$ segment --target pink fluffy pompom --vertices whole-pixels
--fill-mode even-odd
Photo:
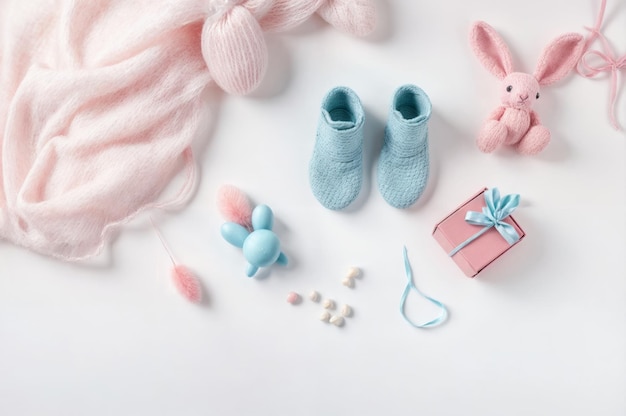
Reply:
[[[188,300],[194,303],[200,303],[202,296],[201,287],[198,279],[187,267],[180,265],[176,265],[172,271],[172,277],[174,284],[179,292]]]
[[[252,230],[251,218],[253,208],[251,203],[246,194],[237,187],[230,185],[224,185],[218,189],[217,202],[218,208],[223,217],[227,220],[241,225],[245,227],[249,230]]]

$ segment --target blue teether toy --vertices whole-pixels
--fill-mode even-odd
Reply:
[[[281,252],[279,239],[273,231],[271,231],[273,224],[273,211],[266,205],[259,205],[253,210],[251,218],[253,231],[249,232],[246,228],[239,224],[232,222],[224,223],[221,228],[221,233],[225,240],[235,246],[243,249],[243,254],[248,263],[247,276],[251,277],[258,271],[259,267],[264,267],[276,263],[285,266],[288,262],[287,257]]]

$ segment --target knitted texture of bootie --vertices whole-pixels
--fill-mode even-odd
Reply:
[[[364,112],[358,96],[349,88],[340,86],[330,90],[322,101],[321,112],[317,129],[317,135],[313,153],[309,167],[309,178],[312,191],[317,200],[325,207],[332,210],[338,210],[344,208],[356,199],[362,186],[362,156]]]
[[[385,139],[378,162],[377,177],[379,190],[384,199],[392,206],[398,208],[406,208],[416,202],[425,189],[429,174],[428,130],[427,124],[431,114],[431,103],[429,98],[423,90],[414,85],[405,85],[398,88],[395,92],[385,132]]]

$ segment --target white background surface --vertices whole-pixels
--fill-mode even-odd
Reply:
[[[158,216],[160,227],[178,258],[200,275],[210,302],[201,306],[191,305],[176,293],[169,280],[169,260],[145,218],[128,226],[106,254],[88,265],[65,264],[4,244],[0,245],[0,415],[29,415],[626,415],[626,224],[625,133],[612,130],[607,119],[608,78],[590,81],[575,75],[544,91],[536,109],[553,133],[553,143],[538,157],[521,157],[508,150],[488,155],[478,152],[472,140],[485,116],[498,104],[497,83],[470,52],[467,36],[470,23],[480,18],[492,24],[510,44],[519,70],[531,71],[543,45],[564,31],[581,31],[595,20],[599,0],[422,2],[380,0],[380,28],[366,41],[342,34],[315,18],[294,32],[269,37],[270,71],[261,88],[250,97],[220,97],[213,126],[200,131],[197,148],[203,174],[196,198],[182,213]],[[345,212],[329,212],[314,199],[308,185],[308,163],[313,147],[320,102],[324,94],[335,85],[348,85],[358,93],[367,110],[365,182],[359,200]],[[404,83],[417,83],[431,96],[434,112],[430,125],[432,171],[427,191],[415,206],[402,212],[387,205],[377,191],[374,168],[393,91]],[[523,203],[514,216],[527,232],[526,239],[475,279],[466,278],[430,236],[437,221],[483,186],[498,186],[504,193],[521,193]],[[292,263],[288,268],[272,267],[262,280],[245,278],[243,255],[219,237],[222,220],[214,204],[217,187],[226,182],[239,186],[257,202],[271,205],[277,217],[276,230]],[[417,330],[403,322],[397,309],[405,281],[400,249],[406,243],[420,289],[448,304],[451,314],[447,324],[432,330]],[[313,289],[355,309],[355,315],[342,330],[317,321],[322,307],[307,301],[295,308],[284,301],[289,290],[305,293]],[[604,31],[620,54],[626,53],[626,1],[610,0]],[[365,274],[353,291],[340,285],[347,267],[360,266]],[[417,320],[430,318],[435,311],[412,294],[409,311]],[[617,112],[626,126],[626,92],[623,86]],[[212,91],[206,107],[216,100]]]

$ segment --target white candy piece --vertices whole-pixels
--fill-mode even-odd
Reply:
[[[352,288],[354,287],[355,283],[355,281],[353,277],[347,277],[342,280],[342,284],[347,287]]]
[[[324,311],[320,316],[320,321],[327,322],[331,319],[331,315],[328,311]]]
[[[344,323],[344,318],[340,316],[332,316],[329,321],[331,323],[338,327],[341,327]]]
[[[325,299],[323,303],[323,307],[326,309],[334,309],[335,307],[335,303],[334,301],[330,299]]]
[[[309,299],[314,302],[318,302],[320,299],[321,298],[319,293],[316,291],[311,291],[309,295]]]
[[[349,305],[345,304],[344,304],[341,309],[341,315],[345,317],[349,317],[352,316],[352,309]]]
[[[350,269],[349,267],[346,277],[349,278],[356,278],[360,276],[361,274],[361,270],[357,267],[351,267]]]

